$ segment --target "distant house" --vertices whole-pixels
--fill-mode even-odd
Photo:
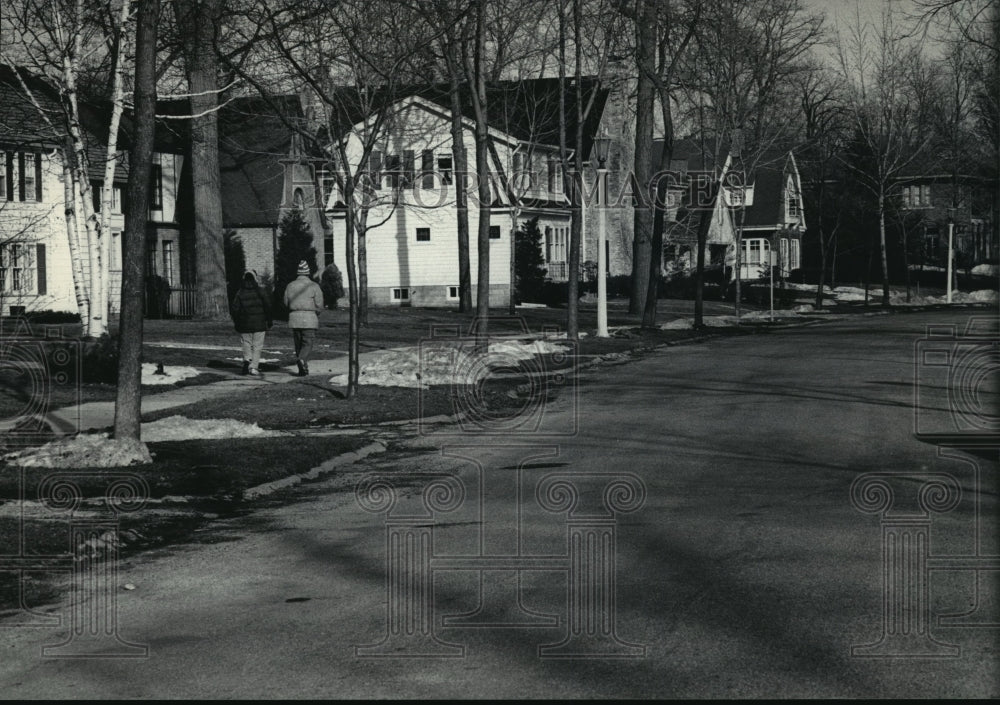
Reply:
[[[455,200],[450,101],[442,86],[426,86],[403,92],[392,101],[386,128],[369,160],[373,202],[367,212],[367,265],[369,301],[376,305],[442,306],[456,303],[459,297],[458,218]],[[526,221],[537,217],[544,238],[543,253],[549,278],[561,282],[568,277],[570,213],[559,157],[558,134],[559,80],[541,79],[532,81],[500,82],[488,86],[491,194],[490,235],[490,302],[505,305],[509,300],[513,232]],[[342,197],[329,180],[326,201],[336,253],[345,253],[345,210]],[[475,237],[480,211],[474,183],[469,192],[470,268],[474,295],[477,282],[478,254]],[[366,115],[358,114],[342,124],[341,134],[348,136],[348,153],[352,170],[360,163],[362,147],[357,135],[363,131]],[[592,117],[585,126],[585,150],[590,149],[606,96],[593,81],[586,81],[585,96],[597,91]],[[475,171],[472,109],[463,107],[464,140],[470,171]],[[567,113],[574,113],[573,87],[567,91]]]
[[[322,255],[329,242],[324,243],[323,221],[316,206],[318,195],[313,158],[305,153],[298,132],[306,123],[298,96],[283,96],[269,101],[251,97],[235,98],[226,102],[218,111],[220,178],[223,229],[237,234],[243,248],[247,267],[273,277],[280,222],[283,212],[292,207],[302,208],[312,229],[315,249]],[[170,312],[175,315],[191,315],[195,282],[194,211],[190,166],[189,121],[182,118],[190,112],[187,101],[163,101],[158,106],[158,113],[180,119],[162,119],[157,129],[157,149],[159,158],[171,153],[179,165],[175,206],[167,210],[174,228],[161,231],[149,243],[149,272],[167,278],[174,290],[170,303]]]
[[[708,268],[719,270],[726,281],[735,280],[737,234],[741,231],[740,279],[752,281],[767,276],[769,261],[773,263],[776,277],[786,277],[801,267],[802,236],[806,228],[800,175],[792,151],[774,147],[757,156],[749,163],[740,155],[730,154],[726,149],[716,156],[711,146],[692,138],[675,141],[670,170],[678,184],[668,199],[665,223],[665,247],[672,251],[674,267],[693,270],[696,264],[697,248],[696,233],[702,218],[709,217],[705,262]],[[706,201],[707,183],[723,182],[722,198]],[[662,150],[662,140],[654,144],[654,164],[658,164]]]
[[[970,168],[953,175],[947,172],[931,159],[922,159],[911,164],[894,185],[897,193],[896,202],[902,225],[908,229],[917,243],[914,264],[946,266],[949,224],[951,223],[956,265],[965,269],[979,264],[996,262],[1000,251],[998,244],[998,187],[996,178]]]

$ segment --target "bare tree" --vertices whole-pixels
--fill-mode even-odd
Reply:
[[[929,144],[930,137],[916,118],[920,96],[915,93],[913,79],[920,66],[919,44],[899,28],[891,8],[885,8],[878,25],[862,22],[859,13],[846,39],[841,41],[839,48],[840,65],[846,77],[846,95],[854,136],[844,162],[862,187],[872,195],[877,211],[882,282],[882,306],[889,306],[890,299],[886,227],[887,202],[901,186],[899,178]]]
[[[141,393],[141,362],[143,327],[143,292],[146,261],[146,220],[149,206],[151,162],[154,144],[156,89],[156,47],[157,27],[160,11],[159,0],[139,0],[136,34],[134,140],[131,151],[125,236],[119,342],[118,383],[116,394],[114,433],[116,438],[140,439]]]
[[[174,0],[173,4],[181,34],[191,110],[190,155],[193,190],[195,272],[195,285],[198,290],[196,315],[202,319],[219,320],[229,317],[225,273],[217,113],[219,88],[218,84],[219,66],[217,51],[217,38],[221,22],[222,0]]]

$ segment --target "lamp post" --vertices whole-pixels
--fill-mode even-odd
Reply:
[[[598,250],[597,293],[598,297],[597,312],[597,337],[609,337],[607,325],[607,301],[606,280],[607,262],[605,241],[606,237],[606,165],[611,141],[609,137],[603,136],[595,139],[594,149],[598,164],[597,168],[598,184],[598,210],[599,208],[597,246]]]

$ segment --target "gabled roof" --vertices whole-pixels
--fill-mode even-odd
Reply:
[[[781,225],[784,220],[784,209],[783,190],[787,176],[793,169],[790,150],[782,146],[773,145],[756,156],[748,181],[754,187],[753,204],[745,207],[743,226],[748,227],[763,227]],[[675,141],[670,169],[683,173],[702,172],[715,172],[724,165],[728,154],[728,144],[718,145],[718,157],[715,152],[716,144],[711,140],[703,141],[690,137]],[[653,148],[653,164],[658,166],[663,148],[663,140],[655,140]],[[730,172],[745,168],[740,158],[734,158],[730,165]]]
[[[0,64],[0,143],[8,147],[26,150],[48,150],[65,147],[67,134],[59,93],[53,85],[43,78],[23,68]],[[79,107],[88,157],[90,179],[102,182],[107,157],[106,140],[109,123],[108,116],[97,107],[81,102]],[[116,165],[115,182],[124,182],[127,177],[127,166],[124,159]],[[24,86],[32,93],[30,97],[25,93]]]
[[[490,127],[522,141],[557,146],[559,142],[560,81],[557,77],[511,81],[488,82],[486,86],[487,118]],[[344,131],[363,121],[374,107],[398,102],[412,96],[434,103],[449,115],[451,111],[450,86],[444,83],[405,86],[362,94],[352,87],[345,87],[333,92],[337,114],[333,116],[333,130]],[[610,92],[593,77],[585,77],[579,82],[584,108],[593,99],[592,107],[583,122],[584,154],[589,154]],[[565,96],[567,146],[572,150],[577,122],[577,86],[575,80],[567,78]],[[476,118],[471,96],[464,86],[461,95],[463,117],[469,120]]]

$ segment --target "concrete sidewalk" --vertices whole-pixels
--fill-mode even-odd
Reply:
[[[295,364],[263,373],[260,377],[243,376],[235,373],[226,373],[227,379],[205,384],[182,387],[144,396],[141,403],[141,410],[143,414],[182,406],[239,392],[299,380]],[[58,436],[83,431],[95,431],[109,429],[114,423],[115,401],[93,401],[49,411],[43,419]],[[337,358],[309,360],[310,376],[328,377],[348,372],[348,356],[344,354]],[[389,349],[360,353],[360,365],[378,356],[386,354]],[[24,418],[0,420],[0,433],[6,433]],[[199,372],[219,374],[219,368],[195,367]]]

